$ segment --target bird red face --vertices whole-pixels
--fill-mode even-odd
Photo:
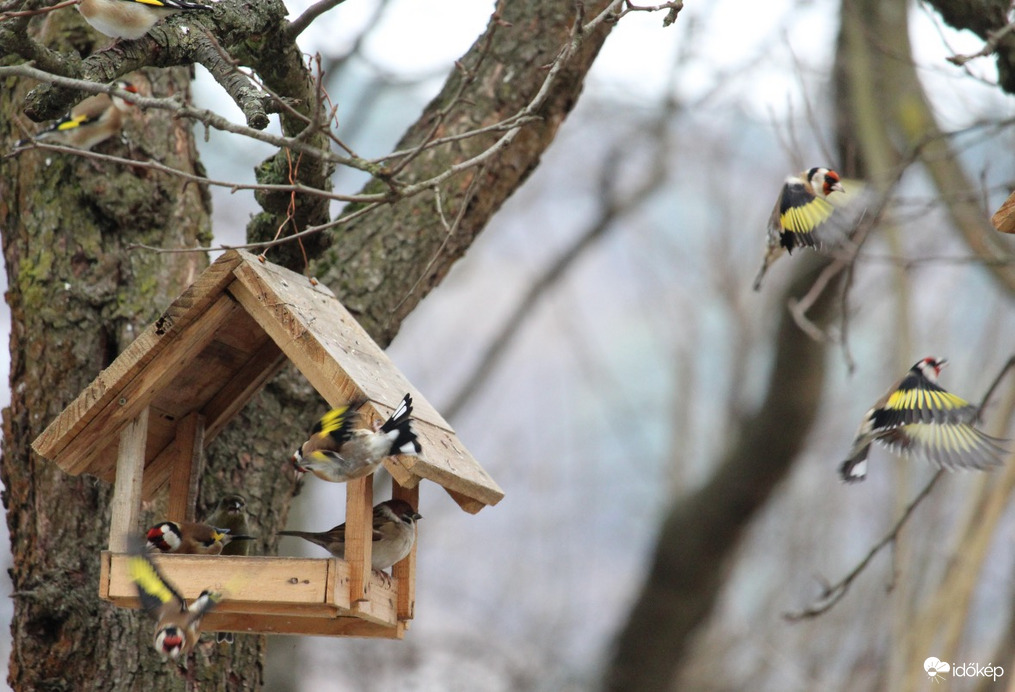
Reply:
[[[947,359],[938,359],[934,357],[926,357],[919,362],[916,366],[926,378],[932,382],[936,382],[940,372],[947,363]]]
[[[823,193],[826,197],[834,191],[844,192],[844,188],[841,184],[839,175],[835,171],[829,170],[825,173],[822,188]]]
[[[158,631],[155,638],[155,647],[161,653],[169,658],[176,659],[182,651],[184,640],[183,634],[179,628],[175,626],[168,626]]]

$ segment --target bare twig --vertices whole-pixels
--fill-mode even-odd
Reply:
[[[33,10],[11,11],[7,11],[0,13],[0,21],[12,18],[23,17],[28,17],[47,13],[68,7],[74,6],[80,4],[81,0],[66,0],[57,4]]]
[[[961,66],[974,59],[987,56],[995,52],[1001,40],[1008,34],[1015,30],[1015,21],[1014,21],[997,30],[988,34],[988,38],[981,50],[975,53],[967,55],[955,55],[945,58],[950,62],[956,65]]]
[[[343,3],[346,0],[321,0],[309,8],[301,15],[288,25],[285,31],[285,34],[288,40],[293,41],[319,16]]]

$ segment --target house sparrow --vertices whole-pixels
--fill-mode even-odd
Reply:
[[[381,570],[390,567],[408,555],[415,540],[415,522],[422,517],[404,500],[393,499],[380,503],[373,508],[373,538],[371,556],[371,564],[374,569]],[[345,523],[325,532],[279,531],[280,536],[296,536],[317,544],[324,548],[334,556],[344,559],[345,541]]]
[[[948,392],[935,383],[946,360],[927,357],[918,362],[876,402],[863,419],[848,457],[839,468],[840,477],[847,482],[856,482],[865,479],[868,453],[871,443],[876,441],[899,454],[921,458],[937,466],[949,469],[962,468],[982,469],[1000,464],[1008,453],[1001,445],[1004,441],[989,436],[971,426],[978,409],[961,398]]]
[[[250,540],[254,537],[247,535],[232,535],[228,529],[220,528],[201,523],[163,521],[149,528],[146,533],[148,550],[157,550],[164,553],[217,555],[222,553],[224,547],[232,541]]]
[[[157,21],[178,12],[193,10],[208,10],[209,6],[185,0],[82,0],[78,6],[78,10],[89,24],[104,35],[115,38],[137,39],[147,33]]]
[[[412,399],[407,393],[389,419],[376,430],[361,428],[354,429],[353,424],[364,401],[354,402],[346,406],[334,409],[325,415],[314,427],[309,438],[292,456],[291,462],[298,472],[310,471],[323,480],[339,483],[372,474],[386,456],[398,454],[418,454],[422,449],[411,426]]]
[[[174,660],[190,651],[196,644],[200,636],[201,618],[223,599],[221,594],[206,590],[189,606],[170,583],[166,581],[144,551],[140,549],[132,552],[128,560],[129,573],[137,588],[143,609],[157,621],[153,645],[163,656]]]
[[[845,192],[836,171],[821,167],[814,167],[807,171],[788,177],[783,186],[768,223],[766,249],[762,265],[753,285],[755,291],[760,290],[761,281],[769,266],[786,251],[792,252],[797,247],[817,247],[819,243],[813,232],[832,215],[834,207],[827,199],[833,192]]]
[[[60,119],[31,138],[20,140],[14,144],[16,148],[28,144],[33,140],[45,140],[88,150],[120,132],[123,125],[123,117],[133,105],[119,96],[102,93],[86,98]],[[140,93],[134,85],[125,81],[117,81],[116,86],[119,90],[135,94]]]
[[[206,519],[205,523],[210,526],[228,530],[228,535],[234,538],[225,544],[221,552],[222,555],[248,555],[251,544],[248,540],[235,540],[235,537],[249,535],[250,528],[247,521],[246,500],[238,494],[230,494],[222,497],[219,502],[215,511]]]

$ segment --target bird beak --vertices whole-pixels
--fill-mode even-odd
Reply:
[[[938,362],[938,368],[939,370],[943,368],[947,365],[948,361],[947,359],[940,359]]]
[[[837,182],[832,185],[830,189],[833,191],[845,192],[844,188],[840,182]]]

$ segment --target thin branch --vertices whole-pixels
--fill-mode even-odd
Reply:
[[[301,15],[287,26],[285,30],[285,35],[288,40],[293,41],[319,16],[343,3],[346,0],[321,0],[309,8]]]
[[[988,38],[981,50],[975,53],[967,55],[955,55],[945,58],[950,62],[956,65],[961,66],[974,59],[981,57],[989,56],[996,51],[1001,40],[1008,34],[1015,31],[1015,20],[996,31],[988,33]]]
[[[66,0],[57,4],[33,10],[11,11],[7,11],[0,13],[0,21],[6,20],[11,18],[24,17],[28,17],[47,13],[68,7],[74,6],[80,4],[81,0]]]
[[[843,598],[854,581],[866,568],[871,561],[883,548],[894,543],[905,524],[916,508],[930,492],[938,481],[945,473],[943,469],[939,469],[927,484],[906,508],[890,532],[876,544],[858,564],[842,579],[834,585],[827,585],[823,587],[823,591],[814,604],[800,611],[783,613],[783,617],[790,622],[797,622],[802,620],[816,617],[828,611]]]

